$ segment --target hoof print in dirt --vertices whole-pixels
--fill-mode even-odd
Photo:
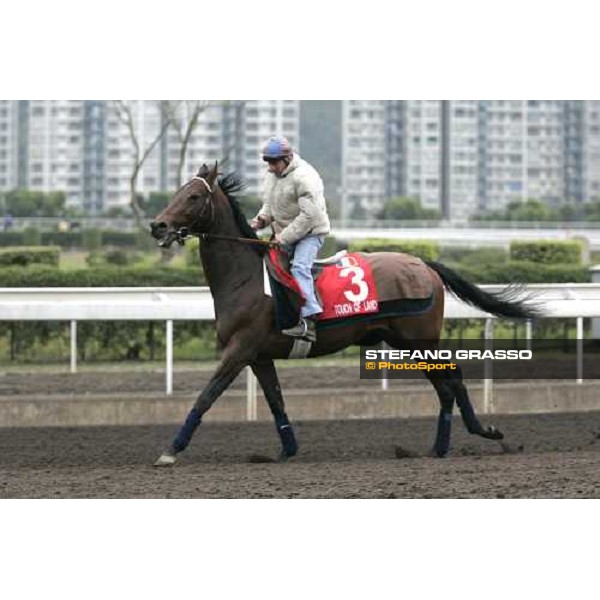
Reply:
[[[413,458],[417,458],[417,454],[400,446],[396,446],[395,449],[395,457],[399,459]]]
[[[263,455],[252,455],[248,457],[248,462],[254,464],[274,463],[277,461],[271,457]]]
[[[500,442],[500,445],[502,449],[503,453],[510,454],[514,454],[523,453],[524,451],[524,445],[522,444],[515,447],[508,444],[504,442]]]

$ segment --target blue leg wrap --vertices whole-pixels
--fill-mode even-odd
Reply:
[[[442,457],[446,455],[449,449],[451,428],[452,414],[451,412],[441,411],[438,418],[438,425],[435,446],[435,450],[438,457]]]
[[[466,401],[461,398],[457,397],[457,403],[464,422],[466,426],[469,433],[480,433],[483,429],[475,413],[471,403],[467,397]]]
[[[197,408],[193,408],[189,413],[184,424],[180,430],[173,443],[173,449],[176,454],[184,450],[188,445],[195,431],[201,422],[201,414]]]
[[[296,455],[298,448],[293,429],[288,419],[287,415],[284,414],[280,416],[275,416],[275,421],[277,430],[280,437],[284,453],[288,458]]]

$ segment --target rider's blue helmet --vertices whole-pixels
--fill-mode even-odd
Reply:
[[[293,151],[289,142],[284,136],[276,136],[269,139],[264,146],[262,154],[263,160],[268,162],[270,161],[279,160],[292,157]]]

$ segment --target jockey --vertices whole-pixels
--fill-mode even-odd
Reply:
[[[271,224],[277,241],[289,247],[293,256],[291,271],[307,301],[301,308],[300,320],[294,327],[281,331],[285,335],[307,339],[312,342],[316,341],[316,321],[322,309],[316,299],[312,274],[312,266],[330,228],[322,179],[314,168],[293,151],[287,139],[283,137],[271,137],[263,148],[262,159],[269,164],[264,178],[263,196],[263,205],[257,215],[251,222],[251,226],[256,230]]]

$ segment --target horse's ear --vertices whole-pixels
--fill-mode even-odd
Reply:
[[[199,169],[197,176],[199,177],[206,178],[209,174],[209,169],[207,165],[206,164],[202,164],[202,165]]]
[[[208,176],[207,179],[211,185],[216,179],[218,175],[218,161],[215,161],[214,166],[212,170]]]

